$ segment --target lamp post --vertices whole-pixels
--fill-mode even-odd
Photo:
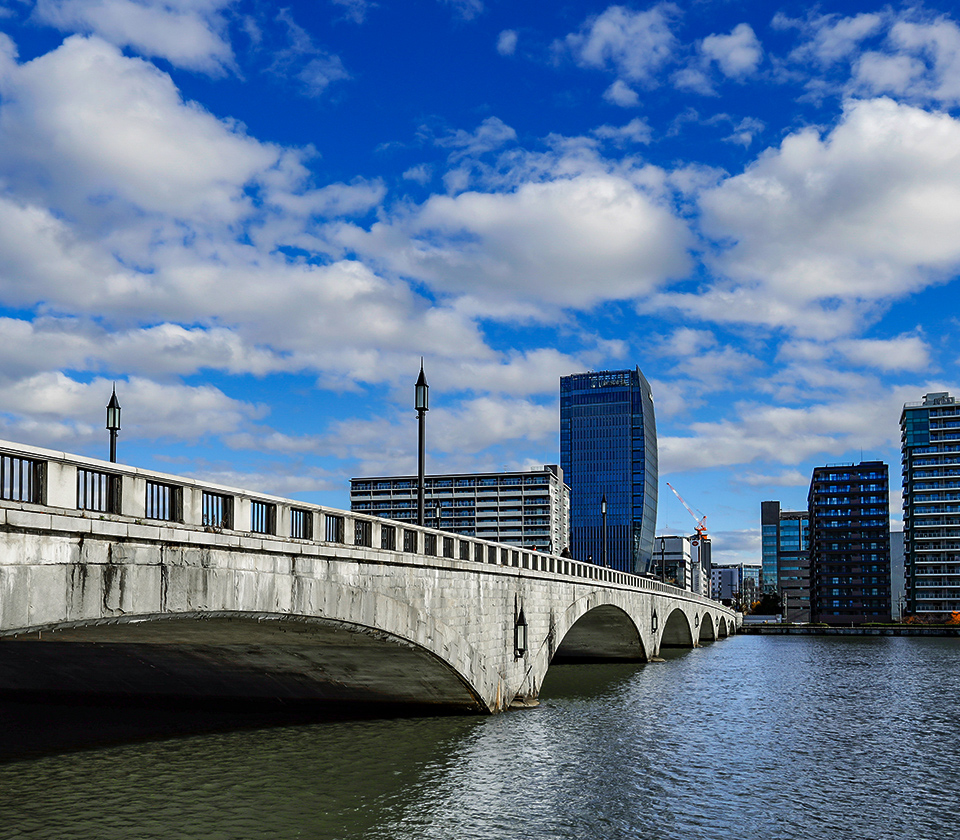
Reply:
[[[120,421],[121,407],[118,401],[114,385],[113,391],[109,402],[106,407],[106,428],[110,434],[110,440],[109,461],[115,463],[116,461],[116,445],[117,435],[120,429]]]
[[[604,491],[601,501],[602,527],[602,563],[604,567],[609,566],[607,539],[607,501]]]
[[[425,440],[425,414],[429,409],[429,387],[426,380],[423,367],[423,361],[421,357],[421,366],[419,376],[415,386],[415,408],[418,414],[418,495],[417,522],[419,526],[423,527],[425,523],[424,502],[424,482]]]

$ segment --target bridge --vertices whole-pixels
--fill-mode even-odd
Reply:
[[[565,660],[649,661],[667,647],[692,647],[736,633],[741,616],[716,602],[654,580],[521,548],[0,440],[0,693],[268,698],[429,704],[476,712],[494,712],[535,700],[550,663]]]

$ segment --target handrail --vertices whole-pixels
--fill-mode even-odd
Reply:
[[[713,608],[726,609],[722,604],[698,594],[635,574],[504,543],[494,542],[354,511],[348,511],[106,461],[0,440],[0,455],[31,461],[41,465],[37,472],[43,485],[36,501],[0,498],[0,507],[26,509],[51,508],[89,520],[94,514],[99,518],[143,524],[144,520],[161,526],[236,534],[261,539],[277,539],[296,543],[329,544],[416,556],[445,562],[506,566],[516,569],[607,583],[684,599],[702,601]],[[99,474],[117,483],[110,491],[118,509],[84,509],[78,485],[78,470]],[[230,500],[230,523],[204,524],[204,499],[212,495]],[[150,517],[147,502],[148,488],[169,487],[171,494],[158,509],[163,512]],[[292,512],[312,517],[308,538],[290,535]],[[416,552],[406,551],[405,531],[415,534]],[[392,541],[381,536],[383,528],[393,529]],[[433,545],[432,553],[426,551],[429,536]],[[325,539],[330,532],[338,539]]]

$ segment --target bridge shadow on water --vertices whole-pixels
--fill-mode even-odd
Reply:
[[[223,732],[354,721],[446,716],[461,713],[448,711],[444,707],[407,704],[229,699],[217,698],[125,697],[57,696],[38,693],[34,695],[0,696],[0,764],[23,759],[119,745]]]
[[[9,694],[0,693],[0,764],[24,759],[120,745],[234,731],[361,721],[464,716],[460,709],[436,705],[422,705],[406,703],[313,701],[143,696],[68,695],[38,692]],[[542,702],[584,699],[615,695],[644,669],[662,667],[656,662],[559,662],[550,666],[540,692]],[[668,660],[684,656],[688,649],[664,649],[660,656]]]

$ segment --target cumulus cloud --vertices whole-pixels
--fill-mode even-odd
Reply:
[[[578,32],[569,34],[563,43],[581,66],[611,71],[629,81],[653,82],[657,71],[671,59],[678,43],[670,27],[680,10],[671,3],[662,3],[640,13],[618,5],[610,6],[602,13],[586,21]]]
[[[862,43],[869,38],[879,33],[886,23],[886,14],[863,13],[850,17],[835,15],[816,16],[806,21],[789,19],[780,12],[773,19],[774,27],[782,29],[794,27],[801,31],[804,41],[791,52],[791,59],[798,62],[814,61],[825,67],[851,58],[860,52]]]
[[[119,47],[132,49],[146,56],[163,58],[176,66],[216,75],[234,67],[234,56],[226,34],[227,26],[223,11],[233,0],[113,0],[38,0],[34,10],[35,19],[64,31],[95,34]]]
[[[184,102],[169,76],[142,60],[125,57],[116,47],[100,39],[71,36],[59,48],[22,65],[8,64],[0,75],[0,93],[4,100],[0,109],[0,170],[9,182],[80,219],[98,216],[98,208],[114,200],[152,212],[233,221],[249,209],[243,186],[272,167],[279,166],[282,153],[278,147],[256,141],[192,103]]]
[[[931,101],[950,106],[960,103],[960,27],[952,20],[941,18],[931,22],[898,21],[890,28],[886,49],[866,52],[859,57],[854,68],[852,83],[854,89],[874,94],[889,93],[925,102]]]
[[[690,264],[687,248],[693,242],[685,225],[653,193],[620,175],[598,173],[522,184],[511,193],[465,192],[455,196],[434,196],[420,206],[373,225],[369,232],[352,225],[340,225],[335,232],[337,242],[403,275],[417,277],[442,292],[563,306],[589,307],[602,300],[631,298],[649,293],[670,278],[684,275]]]
[[[607,88],[603,95],[605,100],[621,107],[635,107],[639,105],[640,101],[637,92],[619,78]]]
[[[702,193],[703,229],[724,246],[714,266],[730,281],[717,283],[697,295],[666,295],[655,303],[723,320],[779,326],[826,338],[860,328],[862,319],[875,316],[884,303],[931,284],[945,281],[960,263],[960,240],[955,235],[960,219],[960,120],[884,99],[848,102],[841,122],[824,137],[811,128],[789,135],[778,149],[765,152],[745,171]]]
[[[710,35],[703,39],[700,46],[701,51],[705,58],[717,64],[725,76],[740,79],[756,71],[763,55],[763,50],[753,29],[746,22],[736,25],[729,35]]]

